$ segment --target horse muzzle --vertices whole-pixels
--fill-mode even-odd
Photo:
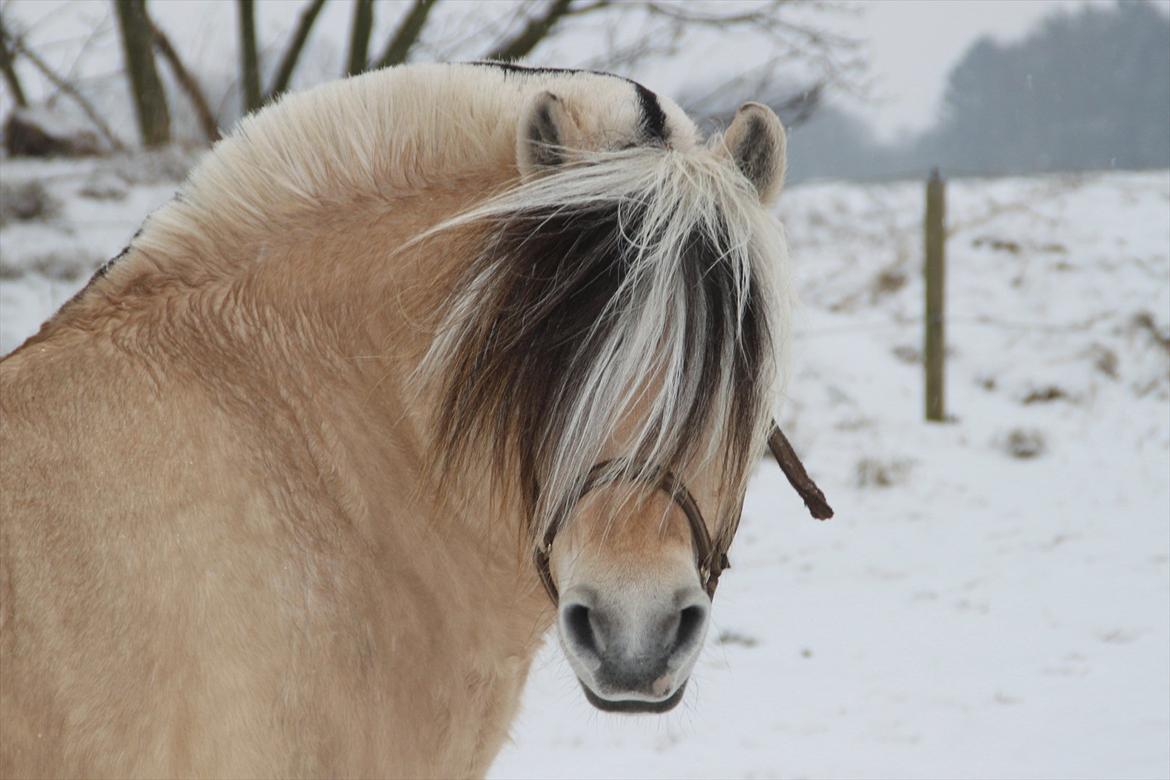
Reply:
[[[659,713],[671,709],[681,700],[684,687],[701,649],[710,609],[710,600],[703,588],[696,586],[677,590],[665,597],[649,593],[638,587],[604,598],[594,589],[581,586],[571,588],[561,598],[558,611],[558,628],[565,654],[581,683],[590,702],[603,711],[634,713]]]

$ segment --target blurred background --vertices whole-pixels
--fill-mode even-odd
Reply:
[[[675,99],[709,132],[722,126],[745,99],[771,104],[789,127],[789,182],[777,212],[787,228],[799,298],[790,378],[780,414],[785,429],[838,512],[829,524],[811,522],[781,476],[762,466],[753,483],[703,659],[679,712],[634,721],[589,709],[555,647],[540,655],[510,744],[492,770],[496,777],[1170,777],[1170,1],[758,0],[619,2],[615,0],[3,0],[0,4],[0,356],[19,345],[129,239],[150,211],[170,199],[193,163],[244,114],[292,90],[391,64],[492,58],[613,71]]]

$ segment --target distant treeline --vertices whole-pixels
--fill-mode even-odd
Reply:
[[[949,74],[941,116],[935,126],[924,134],[893,144],[879,144],[863,120],[825,104],[790,132],[790,181],[817,177],[880,178],[922,175],[935,164],[954,175],[967,175],[1170,167],[1170,19],[1146,0],[1124,0],[1111,7],[1086,7],[1075,13],[1057,12],[1021,42],[1001,45],[985,37],[973,45]]]

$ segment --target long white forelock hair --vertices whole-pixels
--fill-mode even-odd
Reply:
[[[519,487],[533,542],[569,515],[592,467],[612,451],[622,423],[621,457],[611,463],[609,476],[626,482],[631,499],[639,481],[661,466],[680,475],[717,467],[723,487],[717,518],[732,524],[752,465],[762,449],[787,345],[790,304],[786,245],[781,226],[727,150],[720,135],[707,144],[683,152],[659,146],[637,146],[618,151],[550,150],[553,157],[569,160],[427,231],[418,241],[462,227],[482,228],[483,244],[445,305],[442,321],[419,372],[443,388],[436,424],[437,456],[447,471],[461,467],[471,452],[489,451],[493,483],[504,490]],[[735,531],[721,526],[716,535]]]

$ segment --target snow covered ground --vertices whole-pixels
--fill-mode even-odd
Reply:
[[[838,513],[823,525],[810,519],[773,464],[761,462],[716,604],[707,648],[679,709],[663,717],[610,717],[590,708],[552,643],[538,659],[510,745],[493,767],[493,777],[842,777],[1153,778],[1170,776],[1170,172],[954,182],[949,186],[948,301],[948,425],[921,422],[921,184],[811,184],[788,191],[782,203],[801,299],[784,426]],[[129,239],[147,212],[170,197],[183,158],[175,155],[136,161],[3,164],[4,219],[0,229],[0,354],[12,349]],[[24,219],[12,209],[29,181],[43,182],[50,201],[47,218]]]

